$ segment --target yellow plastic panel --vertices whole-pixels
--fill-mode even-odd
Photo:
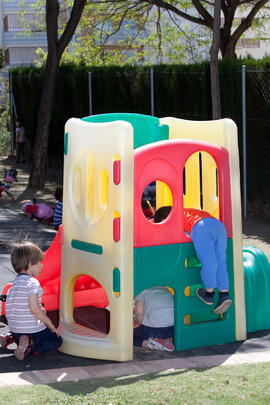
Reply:
[[[190,208],[190,207],[199,209],[201,208],[200,199],[200,176],[199,157],[199,153],[195,153],[189,157],[185,165],[185,183],[184,206],[186,208]]]
[[[203,207],[201,207],[219,220],[219,201],[217,195],[217,167],[215,161],[212,156],[205,152],[201,152],[202,170],[202,187]]]
[[[102,209],[106,209],[107,208],[108,200],[108,175],[106,171],[107,170],[102,170],[100,174],[100,178],[99,197],[99,202]]]
[[[60,319],[63,330],[63,344],[60,350],[71,355],[93,358],[123,361],[131,360],[133,356],[133,334],[132,313],[133,291],[133,169],[134,165],[133,154],[133,128],[128,122],[117,121],[110,123],[89,123],[72,117],[66,124],[65,131],[68,135],[68,149],[64,159],[63,227],[64,233],[62,251],[61,290],[60,301]],[[91,276],[99,282],[105,290],[110,304],[110,332],[105,335],[89,329],[75,323],[73,317],[73,293],[75,280],[82,274]],[[116,186],[113,180],[113,169],[116,154],[119,158],[121,166],[121,178]],[[115,295],[113,284],[113,268],[119,269],[118,277],[119,293]],[[113,222],[116,218],[120,218],[117,223],[115,227]]]
[[[159,181],[156,181],[156,209],[160,208],[162,206],[172,206],[173,203],[171,191],[167,184],[163,182]]]
[[[226,148],[229,153],[230,175],[231,193],[233,242],[234,258],[235,303],[236,327],[236,340],[242,340],[246,339],[246,324],[245,305],[244,282],[242,243],[241,197],[240,192],[240,183],[239,160],[237,128],[234,122],[229,119],[225,119],[209,121],[192,121],[179,119],[170,117],[160,119],[160,124],[165,124],[169,126],[169,139],[190,139],[212,143]]]

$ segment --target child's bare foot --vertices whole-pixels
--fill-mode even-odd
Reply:
[[[17,347],[14,351],[14,354],[17,359],[21,361],[22,360],[31,352],[32,342],[32,341],[28,335],[21,335],[19,339],[19,342]]]

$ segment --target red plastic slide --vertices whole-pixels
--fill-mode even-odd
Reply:
[[[38,279],[43,290],[42,302],[46,310],[49,311],[59,309],[60,292],[61,258],[61,252],[63,229],[61,226],[52,243],[48,250],[44,253],[43,266],[42,270]],[[109,304],[107,296],[103,288],[96,280],[89,276],[83,275],[78,278],[74,286],[73,307],[92,306],[99,308],[105,308]],[[12,284],[10,283],[5,286],[2,293],[6,295],[9,289]],[[5,315],[5,303],[2,301],[2,315]]]

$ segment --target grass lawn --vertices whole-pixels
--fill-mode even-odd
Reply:
[[[201,405],[216,404],[231,404],[235,405],[242,404],[270,404],[270,363],[262,363],[229,367],[222,367],[203,370],[170,370],[160,373],[153,373],[145,375],[100,379],[89,381],[78,381],[28,387],[1,388],[1,404],[50,404],[54,405],[63,404],[104,404],[108,405],[125,404],[188,404]]]

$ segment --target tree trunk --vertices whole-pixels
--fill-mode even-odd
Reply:
[[[235,50],[236,46],[236,42],[235,44],[231,39],[229,39],[226,44],[225,46],[221,51],[223,59],[224,58],[232,59],[236,59],[236,54]]]
[[[58,61],[57,56],[53,58],[48,58],[46,64],[42,87],[40,103],[39,107],[34,150],[33,155],[33,161],[29,181],[29,186],[40,189],[44,187],[46,175],[46,163],[48,146],[49,132],[52,109],[52,103],[58,66]]]
[[[235,50],[237,42],[230,36],[228,36],[225,38],[223,34],[223,32],[221,29],[220,42],[220,50],[222,57],[223,58],[236,59],[236,55]]]
[[[210,63],[211,85],[212,109],[212,119],[221,119],[220,91],[219,83],[218,60],[218,54],[220,46],[220,22],[221,4],[221,0],[215,0],[215,5],[213,27],[213,38],[211,47],[210,52]]]
[[[54,92],[57,72],[61,57],[66,47],[70,41],[76,29],[81,17],[85,4],[86,0],[74,0],[71,12],[65,28],[60,38],[58,36],[58,20],[60,9],[59,0],[46,0],[46,20],[48,47],[48,52],[43,81],[39,108],[34,150],[33,161],[29,179],[29,186],[40,189],[44,188],[46,175],[46,164],[48,145],[50,123],[52,110]]]

